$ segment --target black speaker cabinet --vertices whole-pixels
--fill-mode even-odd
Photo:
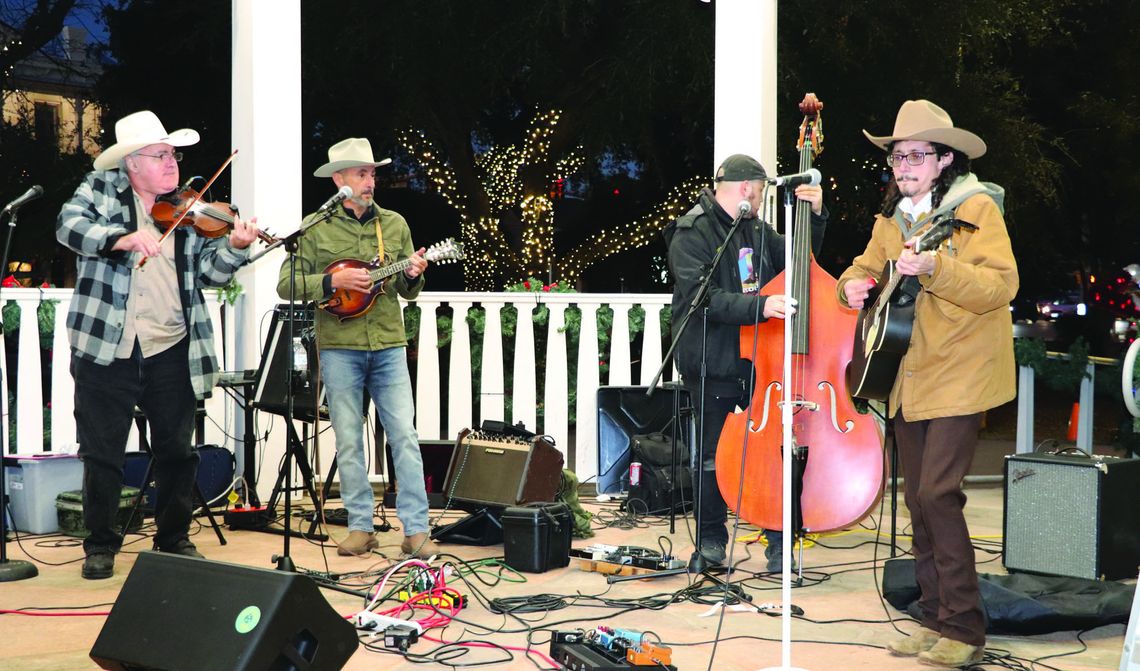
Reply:
[[[1140,459],[1125,459],[1095,455],[1018,454],[1006,456],[1005,477],[1003,564],[1008,570],[1093,579],[1115,579],[1136,577],[1140,562],[1140,524],[1136,524],[1136,506],[1140,489]]]
[[[684,390],[674,386],[660,388],[651,396],[645,395],[648,387],[604,386],[597,389],[598,420],[597,425],[598,465],[597,493],[616,493],[629,490],[628,471],[633,436],[657,432],[671,434],[675,395],[680,395],[679,404],[683,419],[678,430],[678,440],[683,447],[682,454],[688,455],[690,407],[689,394]]]
[[[526,439],[479,432],[464,432],[460,437],[453,452],[444,489],[445,499],[487,506],[513,506],[536,502],[553,502],[559,490],[564,459],[560,452],[541,437]]]
[[[299,574],[245,567],[176,555],[142,552],[137,558],[89,655],[102,669],[125,670],[200,671],[206,669],[300,671],[340,670],[359,646],[354,626],[333,610],[310,578]]]
[[[430,508],[443,508],[446,504],[444,487],[456,442],[448,440],[435,440],[419,439],[419,445],[423,467],[423,475]],[[384,506],[391,508],[395,507],[399,488],[392,456],[392,446],[387,444],[385,455],[389,477],[389,483],[384,493]]]

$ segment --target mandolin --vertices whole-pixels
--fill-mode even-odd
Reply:
[[[360,268],[369,272],[372,289],[367,292],[359,292],[342,289],[336,289],[332,297],[316,304],[322,309],[343,321],[363,315],[373,307],[378,296],[382,294],[388,278],[412,265],[409,257],[381,267],[379,258],[368,262],[352,259],[343,259],[332,262],[323,271],[327,274],[346,268]],[[428,262],[445,263],[462,259],[463,255],[462,243],[458,243],[452,237],[428,247],[423,256]]]

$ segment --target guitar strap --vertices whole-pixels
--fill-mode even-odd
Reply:
[[[380,223],[380,217],[377,213],[375,226],[378,245],[378,251],[377,258],[380,265],[384,265],[384,245],[382,237],[382,233]]]

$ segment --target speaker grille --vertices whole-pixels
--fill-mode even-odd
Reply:
[[[1007,568],[1058,575],[1096,579],[1097,564],[1100,470],[1089,464],[1067,464],[1009,458],[1007,462],[1005,541],[1005,564]]]
[[[559,489],[564,458],[559,451],[540,437],[530,441],[492,434],[468,432],[462,435],[452,455],[444,495],[449,500],[496,506],[508,506],[534,502],[553,501]]]

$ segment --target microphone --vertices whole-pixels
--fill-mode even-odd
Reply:
[[[739,216],[747,215],[751,211],[751,207],[750,203],[746,200],[739,202],[738,208],[738,212]]]
[[[38,185],[34,185],[23,194],[14,200],[10,202],[4,207],[3,212],[5,214],[9,213],[25,204],[42,196],[44,192],[43,186]]]
[[[818,169],[813,168],[803,172],[779,177],[767,178],[765,182],[778,186],[786,186],[793,187],[803,184],[815,186],[820,184],[822,180],[822,176]]]
[[[319,208],[318,212],[327,212],[340,203],[354,195],[353,189],[347,185],[343,185],[335,195],[331,197]]]

